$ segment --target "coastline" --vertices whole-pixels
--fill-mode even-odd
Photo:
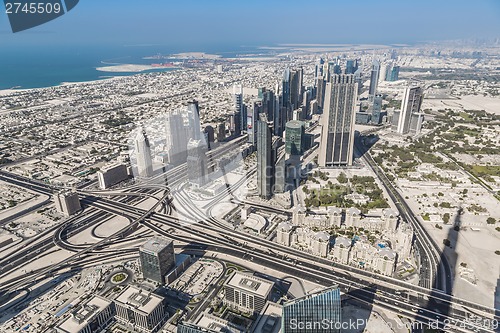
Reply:
[[[182,67],[168,66],[157,66],[137,64],[119,64],[121,65],[104,66],[100,67],[96,67],[96,70],[101,72],[118,73],[140,73],[145,71],[154,70],[164,70],[175,69],[179,69]]]
[[[145,71],[152,70],[159,70],[156,72],[161,72],[164,68],[166,72],[171,69],[176,70],[183,69],[180,67],[164,67],[166,68],[158,67],[152,67],[152,68],[137,72],[123,71],[109,71],[109,76],[104,76],[100,78],[92,80],[78,81],[70,82],[72,81],[60,82],[59,84],[46,86],[42,87],[24,88],[14,89],[10,88],[6,89],[0,89],[0,97],[11,95],[17,93],[21,93],[30,91],[38,89],[43,89],[73,85],[86,84],[96,84],[106,80],[113,80],[125,77],[141,74]],[[114,75],[111,73],[132,73],[129,75]],[[107,72],[105,71],[101,71],[103,75]]]

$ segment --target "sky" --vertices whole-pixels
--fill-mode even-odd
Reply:
[[[209,44],[234,45],[249,45],[253,46],[286,43],[380,43],[391,44],[451,39],[500,37],[500,0],[412,0],[359,0],[355,1],[321,0],[316,1],[276,0],[180,0],[176,1],[164,0],[80,0],[79,4],[70,12],[59,18],[36,28],[13,34],[3,7],[0,13],[0,49],[43,44],[48,46],[60,44],[101,45],[171,44],[195,49]]]

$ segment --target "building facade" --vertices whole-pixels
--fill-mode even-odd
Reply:
[[[420,110],[423,99],[423,90],[420,86],[416,85],[409,85],[404,92],[401,109],[398,120],[397,132],[402,135],[410,133],[410,129],[412,120],[412,115],[420,113]]]
[[[341,295],[337,285],[336,286],[287,302],[283,305],[282,324],[282,333],[313,333],[317,332],[328,333],[339,333],[341,322]]]
[[[142,178],[146,178],[151,177],[153,173],[151,152],[150,148],[150,144],[145,132],[142,128],[140,128],[134,140],[134,144],[136,156],[137,169],[137,173],[138,177]]]
[[[319,166],[326,167],[344,165],[351,166],[353,162],[354,138],[355,112],[355,107],[357,96],[357,84],[355,83],[353,75],[334,75],[326,86],[325,106],[321,120],[322,128],[319,158]]]
[[[154,237],[149,240],[139,248],[139,256],[141,268],[144,278],[154,281],[160,284],[165,284],[165,277],[169,271],[175,266],[175,258],[173,241],[160,237]]]
[[[225,296],[224,303],[229,307],[247,313],[259,313],[264,307],[271,293],[274,284],[270,281],[251,275],[239,272],[234,272],[224,285]]]
[[[258,193],[261,198],[267,199],[271,198],[273,194],[274,174],[275,170],[273,157],[272,144],[272,132],[269,126],[265,115],[261,114],[258,122],[257,123],[257,179]]]
[[[166,316],[165,306],[163,302],[163,298],[157,295],[133,286],[129,286],[115,299],[116,313],[116,318],[118,322],[138,332],[150,333],[157,332],[165,322]]]
[[[286,125],[285,146],[285,150],[287,154],[292,155],[302,155],[304,151],[304,137],[305,133],[304,124],[302,121],[291,120]]]
[[[115,163],[117,164],[112,164],[102,168],[97,173],[98,182],[101,189],[106,189],[123,181],[128,179],[127,165],[120,163]]]
[[[54,197],[56,209],[61,213],[67,217],[68,217],[80,211],[81,209],[80,201],[77,193],[69,191],[58,192]]]

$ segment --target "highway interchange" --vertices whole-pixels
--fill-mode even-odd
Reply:
[[[499,320],[498,310],[461,299],[448,294],[452,285],[450,268],[436,243],[420,224],[402,197],[377,166],[369,154],[365,153],[362,158],[377,174],[392,200],[396,203],[403,219],[412,225],[416,234],[416,245],[421,258],[422,278],[418,286],[346,265],[342,265],[245,233],[241,233],[228,223],[210,215],[212,208],[245,182],[246,177],[228,186],[228,191],[214,197],[211,202],[200,209],[190,201],[179,185],[186,177],[186,166],[182,165],[158,176],[146,186],[129,188],[129,192],[98,192],[79,191],[85,209],[83,213],[68,219],[62,224],[45,231],[37,240],[20,251],[0,260],[0,277],[7,275],[41,254],[61,248],[72,253],[67,259],[6,281],[1,284],[0,300],[16,294],[43,280],[107,257],[130,256],[136,250],[109,248],[109,246],[121,242],[126,243],[133,232],[141,228],[173,239],[183,244],[184,251],[195,254],[223,253],[238,260],[250,260],[257,264],[326,286],[337,283],[352,297],[370,304],[375,304],[426,324],[437,322],[443,327],[452,325],[456,332],[496,332],[492,327],[471,323],[470,317]],[[93,244],[85,245],[72,245],[67,239],[92,226],[96,227],[114,216],[125,216],[130,222],[126,227]],[[48,184],[41,183],[0,170],[0,179],[37,192],[51,195],[56,188]],[[171,216],[176,205],[182,205],[198,223],[186,223],[182,218]],[[153,197],[157,202],[147,210],[136,207],[137,202]],[[269,211],[284,212],[271,207],[266,207]],[[173,199],[169,191],[177,191]]]

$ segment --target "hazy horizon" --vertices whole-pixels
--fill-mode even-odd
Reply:
[[[106,1],[82,0],[72,11],[57,19],[38,27],[17,34],[12,34],[6,13],[0,14],[0,38],[4,47],[17,47],[43,44],[47,45],[68,44],[91,45],[166,44],[176,48],[201,48],[205,45],[249,45],[253,46],[285,44],[392,44],[472,38],[496,38],[500,29],[500,2],[492,0],[471,1],[432,1],[426,0],[415,3],[403,1],[387,0],[374,2],[366,0],[357,1],[355,5],[345,1],[322,1],[308,2],[292,0],[238,2],[223,0],[210,1],[190,0],[179,3],[167,1],[163,2],[148,0],[138,2],[111,0]]]

